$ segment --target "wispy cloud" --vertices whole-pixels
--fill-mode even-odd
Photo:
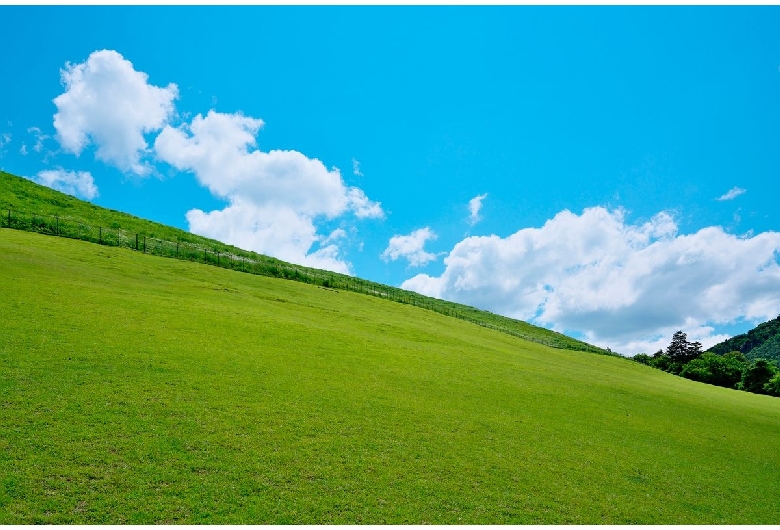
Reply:
[[[469,221],[472,226],[481,220],[480,212],[482,207],[482,201],[486,198],[488,194],[486,193],[484,194],[478,195],[470,200],[468,206],[470,214]]]
[[[724,194],[716,199],[716,200],[720,201],[724,201],[731,200],[745,193],[746,191],[745,189],[735,186],[728,191]]]
[[[36,127],[31,127],[27,129],[28,133],[32,134],[35,138],[35,143],[33,149],[36,153],[40,153],[43,149],[43,142],[51,137],[43,133],[40,128]]]
[[[327,237],[324,237],[321,241],[321,245],[325,245],[329,243],[335,242],[346,237],[347,236],[347,232],[341,228],[337,228],[330,233]]]
[[[354,158],[352,159],[353,169],[353,173],[354,175],[362,177],[364,175],[363,174],[360,170],[360,162]]]

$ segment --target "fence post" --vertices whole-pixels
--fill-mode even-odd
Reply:
[[[220,261],[219,259],[220,255],[219,251],[216,252],[217,258],[217,265],[219,268]]]
[[[176,247],[176,257],[178,260],[179,254],[179,243],[177,240]]]
[[[138,237],[138,233],[136,233],[135,242],[135,250],[138,251],[139,247]]]
[[[59,235],[59,216],[55,216],[56,220],[56,235]]]
[[[11,209],[9,209],[8,212],[8,226],[10,229],[11,225]]]
[[[146,253],[146,236],[144,236],[143,241],[143,253]]]
[[[99,227],[99,243],[102,244],[102,227]]]

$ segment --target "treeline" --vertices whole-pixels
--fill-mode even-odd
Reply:
[[[686,334],[678,330],[673,336],[671,343],[665,350],[660,350],[651,356],[644,353],[633,356],[634,361],[692,380],[723,387],[780,397],[780,367],[774,360],[759,358],[750,361],[741,351],[730,351],[722,355],[711,352],[703,352],[700,342],[688,342]]]
[[[761,324],[746,333],[735,336],[710,348],[708,350],[719,355],[723,355],[731,351],[739,351],[745,355],[747,359],[756,359],[760,358],[772,360],[776,362],[780,361],[780,315],[777,318]]]

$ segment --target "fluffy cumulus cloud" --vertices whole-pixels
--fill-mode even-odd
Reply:
[[[323,240],[317,233],[314,219],[321,217],[331,219],[349,212],[360,218],[381,218],[384,214],[380,204],[370,200],[360,188],[346,186],[338,170],[326,168],[322,162],[292,150],[272,150],[266,153],[256,148],[256,136],[263,124],[261,120],[237,114],[228,114],[211,111],[205,116],[197,115],[190,124],[179,127],[166,126],[155,140],[154,147],[158,158],[183,171],[192,171],[199,182],[210,190],[213,195],[227,200],[229,204],[225,209],[208,213],[193,209],[187,216],[191,231],[297,263],[346,272],[349,265],[338,257],[338,248],[331,244],[310,252],[314,243]]]
[[[48,170],[39,172],[32,180],[49,187],[67,194],[90,200],[98,196],[98,189],[91,174],[87,172],[66,171],[62,169]]]
[[[746,191],[745,189],[735,186],[728,191],[724,194],[716,199],[716,200],[720,201],[724,201],[731,200],[745,193]]]
[[[152,168],[141,160],[148,147],[144,135],[161,129],[175,111],[173,101],[179,96],[176,84],[170,84],[165,88],[149,85],[147,74],[135,70],[132,64],[115,50],[94,51],[83,64],[68,64],[61,72],[61,79],[66,91],[53,100],[58,110],[54,117],[54,126],[57,132],[57,139],[65,151],[79,155],[89,144],[97,146],[96,157],[125,171],[141,175],[149,174]]]
[[[424,247],[427,241],[436,239],[438,237],[428,226],[420,229],[414,230],[410,235],[396,235],[391,238],[387,247],[381,256],[384,261],[394,261],[400,258],[404,258],[408,260],[410,266],[415,267],[423,266],[437,258],[436,254],[425,251]]]
[[[739,237],[725,232],[719,227],[708,227],[691,234],[680,234],[673,216],[663,212],[642,224],[628,224],[624,211],[597,207],[586,209],[580,216],[565,210],[539,228],[525,228],[505,238],[494,236],[469,237],[458,243],[444,260],[446,268],[441,276],[418,275],[404,282],[403,287],[429,295],[458,301],[524,320],[529,320],[562,331],[579,331],[590,341],[626,354],[655,351],[666,345],[675,330],[682,329],[708,347],[725,337],[713,334],[713,326],[741,319],[756,320],[774,318],[780,311],[780,233],[768,232],[749,237]]]
[[[333,243],[333,238],[325,238],[321,247],[316,252],[308,252],[314,243],[320,240],[310,217],[299,214],[289,207],[268,205],[258,206],[237,197],[225,209],[207,212],[197,209],[190,210],[186,215],[190,230],[194,233],[227,242],[242,248],[249,249],[287,261],[346,274],[351,274],[349,265],[339,257],[339,248]]]
[[[470,216],[469,221],[472,226],[476,224],[481,218],[480,213],[482,206],[482,202],[487,196],[487,194],[482,194],[476,196],[470,200],[468,205]]]

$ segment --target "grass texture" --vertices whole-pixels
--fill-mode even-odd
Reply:
[[[40,234],[0,228],[0,524],[55,523],[635,523],[713,524],[776,523],[780,518],[780,455],[772,446],[780,437],[780,400],[692,382],[624,359],[551,348],[426,310],[367,296]]]
[[[51,234],[101,243],[110,246],[124,246],[163,256],[205,262],[212,265],[274,277],[278,277],[376,296],[428,309],[556,348],[569,349],[609,355],[613,353],[562,334],[507,317],[461,304],[424,296],[417,293],[345,275],[289,263],[242,249],[184,231],[120,212],[103,208],[10,174],[0,172],[0,226]]]

